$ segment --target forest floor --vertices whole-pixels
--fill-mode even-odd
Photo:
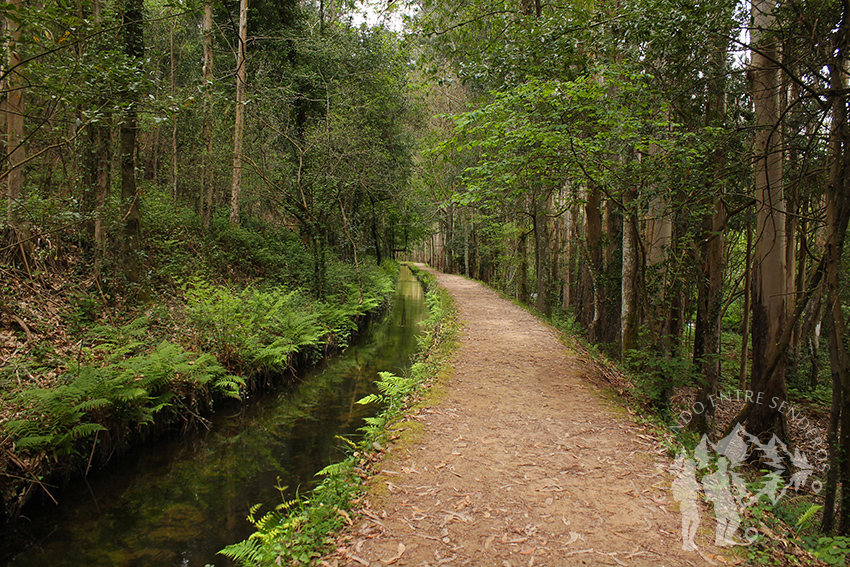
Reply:
[[[338,540],[338,549],[321,563],[329,566],[383,565],[554,566],[594,565],[663,566],[739,564],[741,560],[714,547],[714,518],[706,509],[696,542],[698,551],[682,550],[681,517],[671,495],[670,460],[656,437],[610,401],[592,381],[593,364],[563,345],[556,332],[527,312],[478,283],[461,277],[434,272],[441,284],[456,298],[464,330],[444,396],[431,406],[418,409],[404,427],[417,431],[412,442],[389,447],[377,474],[371,478],[360,516]]]

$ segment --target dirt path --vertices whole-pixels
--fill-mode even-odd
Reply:
[[[447,395],[437,407],[421,410],[415,418],[426,426],[423,435],[411,448],[394,449],[381,474],[371,481],[376,485],[363,521],[357,523],[336,555],[326,559],[327,565],[491,566],[654,565],[706,565],[716,552],[707,544],[715,526],[703,526],[697,540],[703,554],[681,551],[680,518],[669,496],[668,461],[653,439],[606,403],[583,376],[587,366],[561,344],[553,332],[529,314],[479,284],[460,277],[436,273],[441,284],[455,296],[465,328]]]

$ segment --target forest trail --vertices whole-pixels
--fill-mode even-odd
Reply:
[[[445,397],[436,406],[420,410],[413,418],[424,425],[423,432],[411,446],[391,447],[379,475],[373,478],[364,514],[339,541],[339,549],[322,565],[477,566],[562,566],[585,565],[672,566],[725,564],[712,545],[715,520],[705,518],[696,539],[700,552],[682,551],[681,518],[670,494],[669,460],[655,439],[615,409],[583,375],[592,371],[588,363],[564,347],[553,331],[530,314],[477,283],[458,276],[433,272],[457,301],[464,329]]]

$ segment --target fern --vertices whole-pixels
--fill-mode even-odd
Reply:
[[[812,519],[816,514],[822,510],[822,506],[814,504],[812,504],[798,519],[795,526],[799,529],[803,529],[807,528]]]
[[[315,474],[317,476],[337,476],[348,470],[350,468],[350,464],[343,460],[342,462],[330,464],[325,467]]]
[[[149,353],[137,354],[117,361],[111,358],[102,366],[83,366],[77,376],[68,376],[68,383],[53,389],[28,389],[12,395],[10,400],[19,418],[4,424],[18,451],[33,453],[42,452],[53,458],[79,454],[88,437],[117,424],[142,424],[152,422],[158,413],[174,410],[174,399],[181,397],[210,399],[212,394],[238,397],[245,380],[230,374],[210,355],[198,355],[170,342],[162,342]],[[138,320],[128,329],[116,329],[114,337],[134,336],[142,331]],[[98,331],[101,338],[110,336],[104,327]]]
[[[229,545],[218,553],[229,558],[239,565],[255,565],[259,563],[262,556],[262,548],[260,543],[254,538],[248,538],[237,543]]]
[[[81,439],[89,436],[99,431],[105,431],[106,429],[104,426],[98,423],[82,423],[70,429],[69,436],[75,439]]]

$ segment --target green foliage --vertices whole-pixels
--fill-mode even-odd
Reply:
[[[844,536],[824,536],[817,539],[814,546],[811,550],[814,556],[818,559],[830,565],[846,565],[847,556],[850,555],[850,537]]]
[[[694,367],[690,361],[678,356],[671,356],[657,352],[652,349],[636,349],[625,352],[625,365],[637,386],[637,396],[642,399],[664,419],[669,419],[669,395],[676,387],[693,382],[694,376]]]
[[[810,527],[812,523],[813,519],[823,508],[823,507],[819,505],[811,504],[806,510],[803,514],[802,513],[795,523],[795,526],[799,529],[804,530]]]
[[[187,303],[186,312],[195,333],[195,340],[200,349],[213,351],[223,364],[250,373],[269,370],[280,371],[292,367],[297,355],[317,356],[322,353],[321,348],[328,344],[344,346],[357,328],[357,319],[386,300],[389,289],[386,282],[390,279],[386,273],[375,268],[381,275],[368,282],[370,289],[360,304],[356,286],[349,285],[338,289],[338,302],[314,301],[300,291],[290,291],[280,287],[269,287],[263,290],[248,288],[239,292],[195,278],[187,282],[182,288]]]
[[[403,403],[418,385],[419,381],[412,376],[406,377],[396,376],[389,372],[384,371],[379,373],[380,378],[376,383],[379,393],[366,396],[357,401],[358,404],[365,405],[376,404],[384,410],[378,415],[364,418],[366,425],[360,429],[368,437],[376,437],[382,433],[388,421],[394,418],[403,407]],[[418,370],[413,367],[413,371]]]
[[[419,390],[432,379],[447,362],[459,329],[451,297],[442,289],[433,287],[434,279],[430,275],[414,270],[429,290],[425,296],[431,312],[425,325],[430,331],[423,343],[408,377],[399,377],[387,372],[381,372],[378,394],[361,399],[359,403],[383,403],[382,410],[375,416],[366,419],[366,425],[361,430],[364,436],[355,443],[345,439],[353,451],[345,461],[327,466],[317,474],[325,477],[322,483],[313,490],[311,494],[294,502],[285,502],[258,519],[255,515],[260,506],[253,506],[248,519],[256,531],[248,539],[229,546],[220,552],[240,566],[269,565],[308,565],[334,542],[328,537],[350,521],[348,511],[362,490],[361,475],[370,462],[375,443],[386,439],[388,425],[402,413]]]
[[[149,352],[133,353],[141,349],[142,343],[136,339],[143,331],[143,319],[111,331],[104,327],[96,329],[94,334],[102,339],[91,351],[106,350],[111,355],[100,364],[92,363],[78,368],[77,372],[67,376],[64,384],[54,388],[28,388],[12,394],[8,401],[15,409],[14,418],[3,425],[19,451],[34,454],[41,453],[55,460],[79,453],[84,440],[102,431],[111,431],[152,423],[159,414],[167,410],[173,413],[177,407],[207,410],[215,397],[239,397],[244,380],[225,371],[210,354],[199,354],[188,352],[178,345],[164,341]]]

